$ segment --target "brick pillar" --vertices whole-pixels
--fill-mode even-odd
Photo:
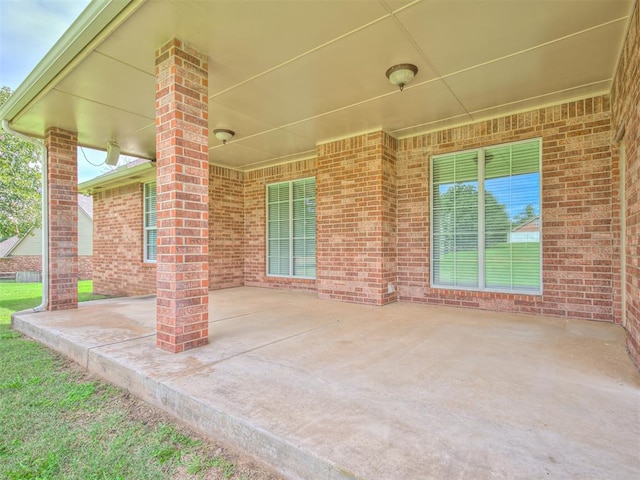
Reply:
[[[77,171],[77,134],[54,127],[45,131],[45,143],[48,150],[48,182],[49,196],[48,209],[49,223],[48,227],[49,241],[49,277],[42,280],[48,282],[48,310],[60,310],[77,308],[78,295],[77,291],[78,271],[78,212],[77,189],[78,178]]]
[[[177,352],[207,344],[208,340],[208,99],[208,69],[207,56],[173,38],[156,52],[156,128],[157,168],[157,345],[166,351]]]
[[[396,172],[395,165],[397,145],[396,139],[380,131],[318,146],[317,175],[317,289],[319,298],[330,299],[369,304],[382,305],[397,301],[396,198]]]

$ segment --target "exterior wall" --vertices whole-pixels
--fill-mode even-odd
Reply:
[[[156,294],[156,263],[144,263],[143,256],[143,184],[133,184],[94,194],[94,292],[102,295],[127,296]]]
[[[39,255],[20,255],[0,258],[0,272],[14,273],[21,272],[37,272],[42,273],[42,257]],[[83,280],[92,279],[93,271],[93,257],[90,255],[80,255],[78,258],[78,279]]]
[[[624,132],[623,136],[625,148],[625,207],[622,213],[625,219],[626,229],[621,234],[625,236],[626,248],[624,253],[626,268],[626,278],[622,279],[621,286],[625,291],[625,303],[622,307],[625,313],[628,349],[638,368],[640,368],[640,107],[640,35],[640,14],[637,1],[630,23],[629,29],[612,87],[612,106],[613,126],[615,132]]]
[[[209,175],[209,286],[210,290],[242,286],[244,281],[244,261],[243,256],[244,224],[243,173],[216,166],[209,166]]]
[[[396,292],[389,292],[388,285],[396,282],[395,215],[396,211],[395,162],[396,140],[381,131],[318,146],[317,210],[317,237],[318,291],[319,297],[359,303],[383,305],[396,300]]]
[[[78,255],[83,256],[92,255],[93,247],[93,226],[91,218],[79,208],[78,213]],[[42,249],[42,230],[39,228],[34,228],[13,248],[10,254],[12,256],[35,255],[41,255]]]
[[[316,290],[316,280],[275,277],[266,276],[266,186],[273,183],[316,176],[316,159],[310,159],[248,172],[244,173],[244,285],[261,287],[282,288],[294,290]]]
[[[617,233],[612,222],[616,176],[612,168],[611,121],[608,95],[591,98],[401,140],[398,155],[398,279],[400,300],[485,309],[577,317],[594,320],[614,321],[614,293],[613,242]],[[429,159],[432,155],[538,137],[542,137],[542,217],[543,295],[500,294],[430,288]]]

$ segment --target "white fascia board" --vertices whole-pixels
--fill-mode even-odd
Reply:
[[[53,87],[54,81],[63,71],[71,63],[100,35],[103,39],[110,30],[115,29],[120,22],[113,23],[127,9],[131,12],[136,8],[128,8],[141,4],[144,0],[93,0],[85,9],[9,98],[0,109],[0,120],[6,120],[10,123],[19,113],[37,97]]]

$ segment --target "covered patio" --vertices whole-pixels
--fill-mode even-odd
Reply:
[[[322,300],[312,293],[244,287],[209,292],[209,345],[174,355],[156,348],[155,296],[123,298],[80,304],[78,309],[15,314],[13,327],[68,356],[95,373],[162,408],[209,435],[221,438],[271,465],[288,478],[338,479],[463,478],[613,478],[640,478],[640,377],[625,349],[625,332],[621,326],[570,319],[401,303],[378,307]]]

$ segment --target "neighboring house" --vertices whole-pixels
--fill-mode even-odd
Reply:
[[[14,236],[0,243],[0,273],[5,277],[13,278],[19,272],[42,272],[42,229],[34,228],[21,238]],[[92,197],[78,194],[78,254],[79,258],[78,273],[78,279],[91,279],[93,268],[93,204]]]
[[[535,242],[540,242],[540,230],[541,226],[539,217],[535,217],[516,228],[510,233],[510,243]]]
[[[94,278],[97,293],[157,293],[157,342],[160,347],[174,352],[203,345],[208,339],[208,289],[245,285],[312,291],[320,298],[377,305],[400,301],[582,318],[626,325],[629,350],[640,363],[640,271],[638,265],[640,214],[640,125],[636,107],[640,102],[640,18],[636,1],[544,2],[258,2],[249,9],[244,2],[175,2],[170,9],[162,0],[94,2],[0,110],[0,118],[22,133],[43,139],[49,149],[53,262],[50,309],[76,307],[74,286],[63,281],[77,264],[68,247],[75,242],[67,202],[75,192],[77,145],[83,145],[121,152],[153,161],[113,172],[79,187],[95,199]],[[508,242],[510,203],[532,205],[543,219],[539,242]]]

